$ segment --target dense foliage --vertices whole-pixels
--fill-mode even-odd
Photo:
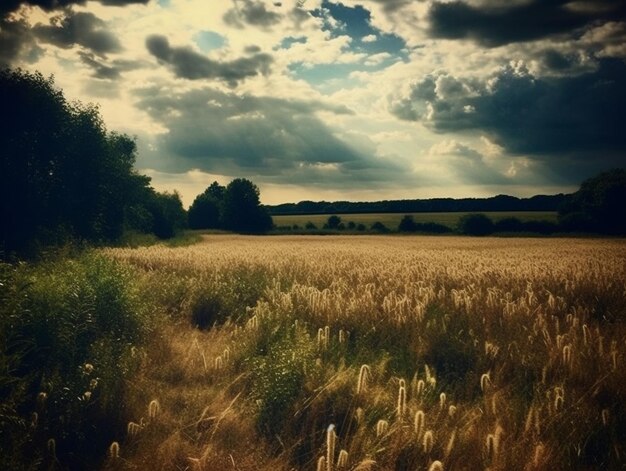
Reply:
[[[197,196],[189,210],[189,226],[194,229],[222,229],[244,233],[263,233],[272,228],[272,220],[267,211],[260,203],[260,193],[258,187],[248,179],[239,178],[232,180],[225,188],[215,181],[201,194]]]
[[[3,124],[0,130],[0,219],[2,230],[0,237],[0,249],[6,255],[12,252],[31,255],[42,246],[63,243],[69,240],[116,241],[127,228],[154,233],[169,238],[184,219],[182,204],[176,204],[177,195],[158,195],[149,185],[150,179],[137,173],[133,167],[136,156],[136,143],[129,136],[107,131],[97,106],[68,101],[55,86],[52,78],[44,78],[41,74],[9,69],[0,71],[0,120]]]
[[[126,411],[123,404],[128,382],[137,371],[140,364],[139,346],[148,332],[149,320],[146,300],[141,300],[130,270],[103,257],[87,254],[76,260],[45,261],[35,266],[24,264],[16,266],[0,265],[0,416],[0,469],[92,469],[116,435],[126,427]]]
[[[271,215],[304,214],[370,213],[399,213],[422,212],[480,212],[509,211],[556,211],[566,199],[566,195],[559,194],[550,196],[539,195],[528,198],[521,198],[505,195],[500,195],[489,198],[464,198],[460,199],[446,198],[441,198],[406,200],[388,200],[372,202],[360,202],[338,201],[333,202],[321,201],[305,201],[268,206],[268,210]]]
[[[626,234],[626,169],[614,169],[584,181],[578,191],[569,197],[567,201],[560,210],[560,223],[568,229],[611,234]]]

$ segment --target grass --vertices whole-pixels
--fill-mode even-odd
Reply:
[[[0,336],[2,340],[0,382],[0,442],[2,446],[0,465],[1,469],[55,469],[59,466],[75,469],[93,468],[102,460],[104,450],[126,424],[126,410],[123,406],[128,381],[136,374],[140,365],[139,349],[150,332],[150,326],[157,318],[147,318],[148,303],[139,296],[130,269],[102,256],[85,253],[77,258],[54,258],[35,264],[1,265],[0,298]]]
[[[4,346],[0,356],[0,464],[3,469],[191,469],[287,470],[492,469],[556,470],[623,469],[626,450],[626,327],[624,323],[626,271],[626,241],[622,239],[538,238],[504,238],[356,236],[246,236],[211,233],[196,244],[180,246],[157,245],[92,250],[77,257],[59,257],[35,264],[0,265],[0,337]]]
[[[439,213],[378,213],[356,214],[337,214],[345,224],[351,221],[357,224],[363,224],[369,228],[374,222],[380,222],[390,229],[397,229],[401,219],[406,214],[411,214],[416,223],[421,223],[432,222],[455,228],[460,218],[465,215],[471,213],[463,212],[443,212]],[[328,219],[330,215],[326,214],[316,214],[314,215],[286,215],[272,216],[273,221],[276,226],[290,226],[297,225],[301,227],[305,226],[307,222],[311,222],[321,229]],[[557,212],[528,212],[487,212],[483,213],[495,222],[499,220],[511,217],[515,217],[523,221],[528,221],[543,220],[552,222],[556,222],[557,218]]]
[[[131,247],[135,248],[145,246],[160,244],[170,247],[176,247],[194,244],[201,240],[200,231],[186,230],[180,232],[170,239],[160,239],[154,234],[143,233],[134,231],[126,231],[116,245],[122,247]]]
[[[623,240],[518,238],[513,247],[508,239],[447,237],[402,238],[379,236],[274,237],[210,235],[197,245],[175,248],[161,246],[106,250],[106,254],[136,270],[136,280],[154,299],[167,318],[153,335],[125,406],[138,430],[117,435],[120,458],[108,460],[107,467],[166,469],[314,470],[322,460],[329,469],[438,469],[439,461],[444,469],[618,469],[624,465],[626,377],[623,312],[626,305],[626,244]],[[211,319],[201,331],[194,327],[198,308]],[[148,403],[158,400],[159,414],[151,418]]]

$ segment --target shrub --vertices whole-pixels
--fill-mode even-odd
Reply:
[[[46,262],[36,266],[22,265],[15,268],[3,267],[0,337],[4,340],[1,354],[2,362],[12,365],[0,372],[0,392],[9,409],[0,415],[13,415],[15,421],[0,420],[0,434],[4,450],[0,458],[0,469],[23,469],[27,463],[37,463],[44,459],[47,439],[55,438],[57,460],[69,469],[84,468],[86,462],[95,465],[115,436],[126,425],[125,413],[121,406],[127,382],[139,366],[135,348],[149,332],[146,311],[141,305],[132,274],[128,269],[100,256],[84,255],[81,259]],[[30,427],[24,418],[38,412],[37,427]]]
[[[416,223],[416,231],[421,232],[437,234],[440,234],[452,232],[451,228],[445,225],[437,223],[431,222],[425,223]]]
[[[305,229],[310,230],[316,230],[317,228],[317,227],[313,222],[309,221],[308,221],[305,226]]]
[[[377,232],[384,233],[389,232],[389,230],[382,222],[376,221],[378,222],[374,222],[371,227],[372,230]]]
[[[341,218],[340,217],[336,215],[331,215],[328,219],[326,224],[329,229],[338,229],[341,222]]]
[[[483,214],[468,214],[461,217],[458,224],[458,229],[460,233],[468,235],[478,236],[482,236],[490,234],[494,232],[494,225],[490,218],[489,218]]]
[[[398,229],[401,232],[413,232],[417,230],[417,227],[414,220],[412,215],[405,215],[402,219],[399,224]]]
[[[222,323],[225,319],[226,315],[223,308],[222,303],[217,296],[206,293],[202,293],[195,301],[191,309],[191,321],[194,326],[201,330],[206,330],[213,326],[216,323]]]
[[[517,218],[513,217],[509,217],[496,221],[494,226],[495,232],[520,232],[524,230],[523,223]]]

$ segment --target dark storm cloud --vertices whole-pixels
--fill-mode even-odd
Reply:
[[[9,67],[13,61],[19,58],[23,58],[28,62],[33,62],[38,58],[42,51],[36,44],[27,23],[23,20],[19,19],[13,21],[0,18],[0,68]]]
[[[105,80],[119,80],[122,76],[122,72],[133,70],[138,68],[142,65],[139,61],[116,60],[108,62],[96,57],[94,54],[80,51],[79,54],[81,61],[86,65],[92,69],[94,78]]]
[[[407,95],[391,103],[390,111],[403,120],[420,121],[436,132],[480,131],[513,154],[525,154],[546,162],[567,165],[570,158],[604,167],[626,163],[626,121],[622,118],[626,105],[626,65],[622,60],[606,59],[600,61],[597,70],[575,76],[547,77],[536,77],[520,64],[507,66],[484,83],[474,80],[461,80],[447,75],[429,76],[414,84]]]
[[[231,86],[235,86],[239,82],[248,77],[268,73],[272,58],[269,54],[257,53],[249,57],[240,58],[232,61],[220,62],[212,60],[188,47],[171,47],[167,38],[161,35],[151,35],[146,40],[146,46],[149,52],[161,62],[169,65],[177,77],[193,80],[202,79],[217,79],[226,81]]]
[[[19,59],[34,63],[43,51],[36,43],[36,39],[66,48],[79,44],[101,54],[118,51],[120,47],[119,40],[109,32],[105,30],[103,22],[90,14],[80,13],[75,14],[70,9],[72,5],[84,5],[86,0],[0,0],[0,67],[10,66]],[[56,23],[49,25],[37,25],[34,30],[22,19],[10,15],[22,6],[38,6],[46,11],[65,10],[64,15],[57,18]],[[124,6],[132,4],[145,4],[150,0],[98,0],[101,4],[111,6]]]
[[[62,48],[70,48],[76,45],[80,45],[92,51],[97,54],[102,55],[113,52],[119,52],[122,48],[120,43],[116,36],[109,31],[105,29],[106,23],[91,13],[67,11],[63,15],[52,18],[50,25],[46,25],[38,24],[32,28],[33,34],[42,42],[49,43]]]
[[[228,175],[263,175],[268,179],[294,182],[299,179],[322,182],[325,178],[333,180],[346,177],[367,179],[384,178],[391,172],[403,174],[390,164],[381,165],[372,158],[363,155],[334,135],[332,130],[314,115],[317,110],[340,114],[352,113],[345,107],[314,102],[290,100],[267,97],[240,96],[206,88],[177,94],[167,90],[147,89],[138,94],[138,106],[169,131],[162,135],[158,144],[160,155],[160,171],[181,172],[196,168],[207,172]],[[154,167],[157,156],[151,158],[149,165]]]
[[[370,0],[371,2],[379,4],[383,7],[383,11],[388,14],[390,13],[394,13],[402,8],[407,5],[411,4],[413,0]]]
[[[273,11],[267,9],[265,2],[252,0],[233,0],[234,6],[223,17],[224,21],[231,26],[241,28],[246,24],[263,28],[268,28],[280,22],[282,15]]]
[[[483,45],[490,47],[516,42],[535,40],[562,33],[572,33],[578,29],[598,22],[622,19],[626,18],[626,3],[621,0],[604,0],[572,2],[568,0],[532,0],[521,4],[487,1],[477,6],[471,5],[463,1],[456,1],[443,3],[439,2],[434,3],[429,12],[430,32],[433,37],[451,39],[471,39]]]
[[[87,0],[2,0],[0,3],[0,18],[16,10],[22,5],[29,6],[37,6],[47,11],[50,11],[74,5],[84,5]],[[113,6],[124,6],[132,4],[146,4],[150,0],[100,0],[98,1],[104,5]]]

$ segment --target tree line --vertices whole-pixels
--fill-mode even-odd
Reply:
[[[265,208],[260,203],[260,193],[258,187],[247,179],[237,178],[232,181],[226,186],[222,186],[218,182],[214,182],[202,193],[196,197],[189,209],[188,214],[189,228],[194,229],[221,229],[244,233],[261,233],[270,230],[273,225],[271,217]]]
[[[305,201],[268,206],[268,210],[271,215],[323,214],[349,213],[353,214],[364,213],[405,213],[428,212],[472,212],[521,211],[557,211],[567,199],[567,195],[558,194],[556,195],[537,195],[530,198],[521,198],[505,195],[499,195],[488,198],[464,198],[460,199],[446,198],[387,200],[371,202],[360,202],[338,201],[333,202],[319,201]]]
[[[178,193],[157,193],[150,185],[150,178],[139,174],[134,168],[137,151],[135,140],[127,135],[108,131],[96,105],[68,101],[60,90],[56,88],[52,77],[46,78],[39,73],[5,69],[0,72],[1,120],[3,124],[0,128],[0,186],[2,193],[0,200],[0,219],[2,223],[0,247],[5,257],[10,253],[32,254],[44,247],[72,240],[110,242],[118,240],[126,229],[149,232],[165,239],[186,224],[186,216]]]
[[[2,104],[0,111],[0,192],[0,252],[3,258],[35,255],[43,248],[72,241],[104,243],[117,242],[126,231],[151,233],[162,239],[170,238],[188,226],[187,215],[178,192],[157,192],[150,184],[150,178],[137,172],[134,168],[137,155],[136,141],[128,135],[108,131],[96,105],[68,101],[51,78],[21,70],[0,69],[0,96]],[[190,219],[191,227],[203,227],[202,218],[209,218],[209,226],[244,232],[261,232],[271,228],[271,218],[260,206],[258,188],[248,180],[236,179],[226,187],[213,186],[200,196],[201,202],[194,204]],[[213,202],[217,216],[203,214],[211,211]]]

